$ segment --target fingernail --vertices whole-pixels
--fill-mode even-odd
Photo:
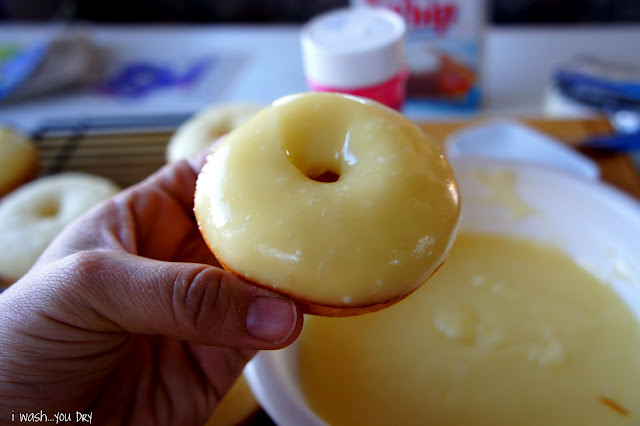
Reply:
[[[288,300],[269,297],[257,297],[253,301],[249,308],[246,320],[246,328],[248,333],[255,338],[271,343],[279,344],[287,340],[295,328],[297,317],[297,309],[294,303]]]

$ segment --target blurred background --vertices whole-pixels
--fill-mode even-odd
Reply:
[[[323,11],[348,4],[350,0],[236,0],[232,1],[200,0],[117,0],[104,1],[83,0],[0,0],[0,19],[37,20],[55,19],[72,20],[83,20],[99,22],[251,22],[277,22],[300,23]],[[640,1],[636,0],[492,0],[489,10],[491,23],[499,25],[520,24],[569,24],[592,23],[629,23],[640,22]]]

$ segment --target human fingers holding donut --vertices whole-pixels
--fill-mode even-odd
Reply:
[[[258,288],[216,267],[215,259],[202,240],[192,213],[193,195],[197,175],[201,165],[193,161],[179,161],[164,168],[144,181],[95,208],[64,230],[48,248],[31,270],[16,283],[0,295],[0,388],[0,423],[8,421],[12,412],[92,412],[94,421],[101,424],[203,424],[255,351],[284,347],[297,337],[302,325],[302,314],[293,302],[266,289]]]
[[[89,411],[104,424],[202,424],[257,349],[278,349],[291,343],[301,332],[303,313],[339,316],[375,311],[403,299],[424,282],[444,260],[459,223],[460,204],[456,181],[440,150],[412,123],[394,111],[363,99],[332,94],[307,94],[278,100],[231,133],[208,157],[207,163],[181,160],[168,165],[155,174],[90,211],[60,234],[26,275],[0,296],[0,423],[14,411]],[[216,258],[231,272],[219,268]]]

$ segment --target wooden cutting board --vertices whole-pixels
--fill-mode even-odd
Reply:
[[[572,146],[576,146],[580,141],[597,134],[607,134],[613,132],[607,118],[569,119],[523,118],[518,120],[550,135]],[[627,154],[582,150],[578,150],[595,161],[600,166],[602,180],[613,185],[640,200],[640,175]],[[481,119],[475,120],[465,120],[430,122],[423,122],[417,124],[436,142],[442,145],[451,133],[466,127],[479,124]]]

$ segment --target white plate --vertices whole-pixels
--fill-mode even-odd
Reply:
[[[640,210],[640,206],[636,201],[603,183],[595,182],[564,172],[539,166],[521,164],[486,158],[459,157],[450,159],[461,187],[463,209],[461,230],[474,231],[488,231],[523,236],[552,243],[561,248],[574,259],[603,281],[612,285],[614,289],[629,305],[640,322]],[[295,343],[288,348],[278,351],[264,351],[257,355],[245,369],[245,375],[258,401],[275,422],[282,425],[320,425],[325,424],[309,410],[302,396],[297,376],[297,348]],[[512,173],[515,178],[515,194],[532,209],[533,213],[516,219],[511,214],[510,206],[487,202],[486,194],[492,189],[478,179],[479,174]]]

